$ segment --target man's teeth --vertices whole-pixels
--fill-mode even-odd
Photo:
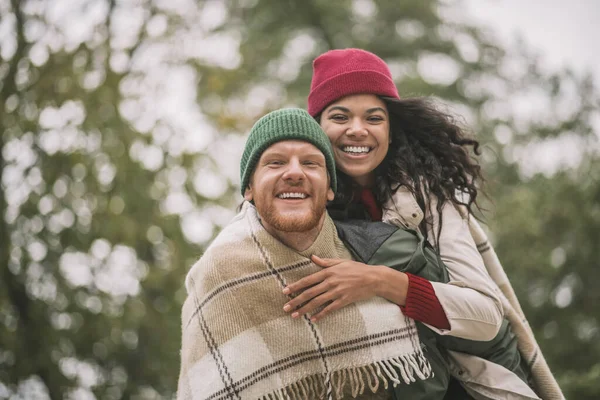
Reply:
[[[289,192],[291,193],[283,193],[278,195],[277,197],[282,199],[293,198],[303,199],[307,197],[305,193]]]
[[[342,148],[343,151],[349,153],[362,154],[370,152],[370,148],[366,146],[346,146]]]

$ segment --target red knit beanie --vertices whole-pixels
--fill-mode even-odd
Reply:
[[[384,61],[373,53],[360,49],[351,48],[340,50],[332,50],[325,53],[316,58],[313,63],[313,73],[310,93],[308,97],[308,113],[315,118],[328,105],[334,101],[347,95],[367,93],[395,98],[399,98],[399,94],[391,76],[390,70]]]

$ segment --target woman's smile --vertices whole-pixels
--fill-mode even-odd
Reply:
[[[373,147],[367,146],[360,146],[357,145],[353,146],[341,146],[340,149],[345,153],[352,156],[358,156],[365,155],[371,152],[372,148]]]

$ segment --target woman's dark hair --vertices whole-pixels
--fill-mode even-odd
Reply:
[[[433,196],[437,201],[436,208],[440,216],[438,230],[435,235],[435,246],[439,251],[439,238],[442,227],[442,207],[448,200],[457,205],[464,205],[471,214],[473,205],[479,209],[477,202],[478,191],[477,184],[483,181],[480,165],[469,155],[469,146],[476,155],[480,154],[478,141],[468,138],[454,116],[440,110],[433,100],[426,98],[413,98],[399,99],[382,97],[387,106],[390,120],[390,130],[391,142],[387,155],[375,171],[376,175],[373,192],[378,203],[382,204],[390,198],[400,186],[405,186],[412,192],[425,215],[420,227],[425,236],[432,223],[431,202],[426,200]],[[338,188],[335,199],[327,205],[333,218],[361,218],[365,208],[356,205],[353,201],[357,186],[353,179],[337,169],[338,177]]]

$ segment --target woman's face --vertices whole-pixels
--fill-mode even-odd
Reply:
[[[337,168],[354,179],[361,186],[369,186],[373,183],[375,175],[374,170],[386,156],[389,146],[389,118],[387,108],[383,100],[373,94],[359,94],[344,97],[335,101],[326,108],[321,115],[320,124],[332,143]]]

